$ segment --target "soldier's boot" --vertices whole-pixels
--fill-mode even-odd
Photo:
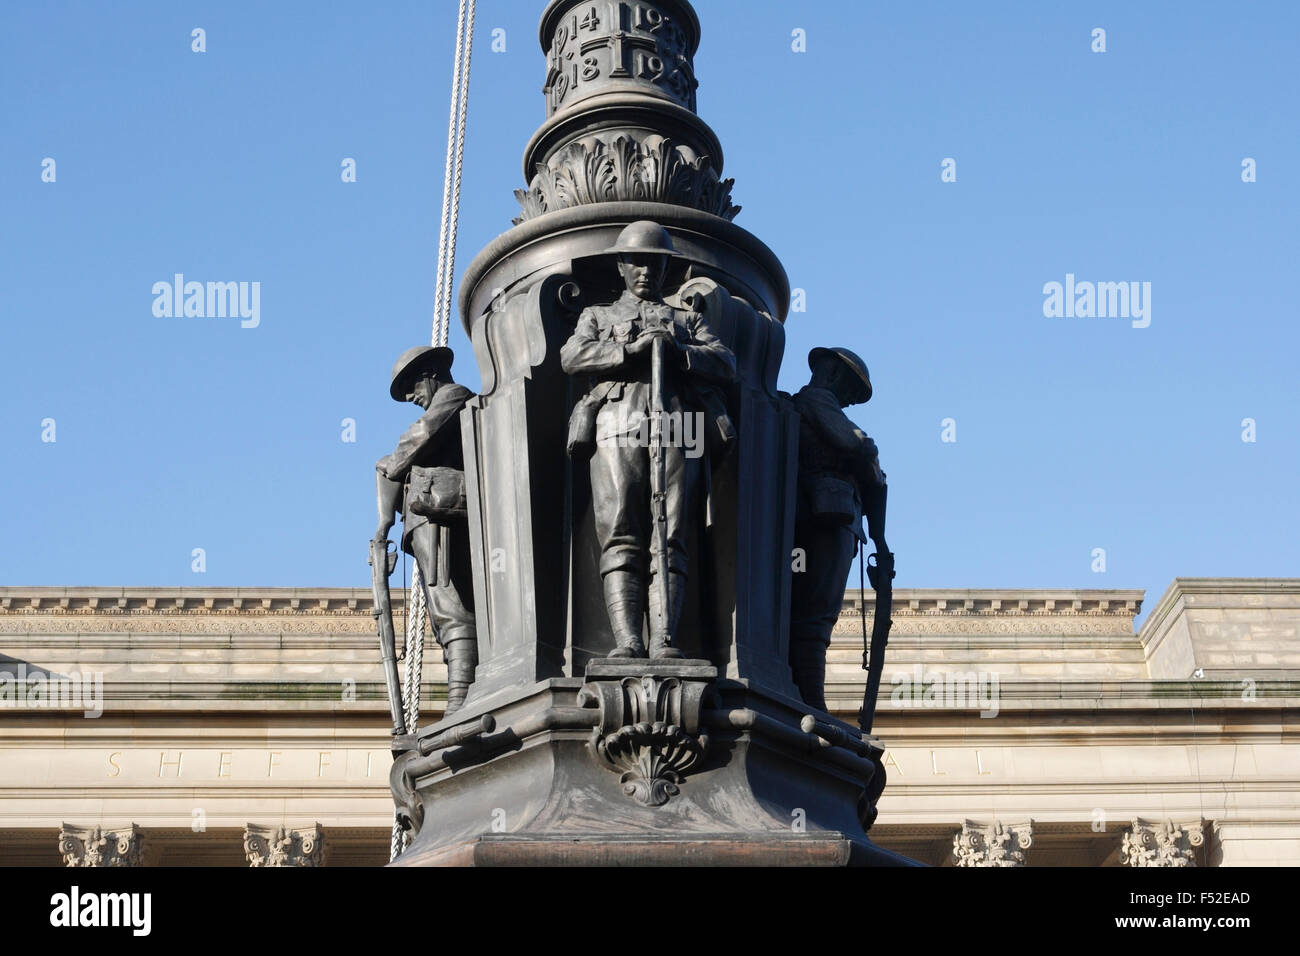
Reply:
[[[443,659],[448,671],[448,697],[444,717],[452,715],[463,706],[470,686],[474,678],[477,661],[477,634],[474,614],[465,607],[454,585],[446,583],[439,585],[426,585],[426,598],[431,623],[443,651]]]
[[[684,656],[681,650],[672,645],[672,637],[676,632],[684,603],[686,579],[684,575],[670,572],[668,576],[668,601],[666,609],[662,607],[662,593],[653,576],[649,588],[650,610],[650,629],[651,641],[649,654],[652,659],[679,659]]]
[[[464,705],[469,688],[473,681],[477,660],[477,651],[476,642],[471,639],[448,641],[444,649],[444,658],[448,673],[448,695],[444,717],[452,715]]]
[[[616,646],[607,656],[611,658],[646,658],[646,649],[642,640],[643,606],[640,577],[635,573],[624,571],[611,571],[603,577],[604,596]]]
[[[824,692],[827,646],[822,640],[792,639],[790,661],[794,681],[804,702],[810,706],[825,711],[827,710]]]

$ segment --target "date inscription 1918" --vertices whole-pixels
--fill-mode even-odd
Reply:
[[[687,50],[687,38],[682,28],[653,4],[607,0],[580,4],[556,27],[548,57],[546,92],[550,114],[584,94],[597,92],[603,79],[640,81],[656,85],[684,107],[695,110],[695,81]]]

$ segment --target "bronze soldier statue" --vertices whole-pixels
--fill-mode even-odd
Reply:
[[[814,348],[808,359],[813,378],[791,399],[800,417],[795,545],[807,562],[792,577],[790,660],[794,680],[805,702],[823,710],[826,654],[834,625],[842,609],[845,586],[858,542],[867,540],[861,524],[866,507],[877,552],[892,561],[883,536],[883,505],[886,486],[875,443],[849,419],[842,409],[869,401],[873,393],[868,370],[862,359],[846,348]]]
[[[402,549],[413,556],[421,571],[430,618],[448,670],[448,696],[445,714],[450,716],[463,705],[477,664],[477,641],[473,606],[473,587],[466,517],[460,412],[474,393],[453,381],[450,370],[453,357],[451,349],[423,346],[409,349],[399,358],[393,370],[390,393],[395,401],[416,403],[426,411],[401,437],[394,452],[376,463],[379,512],[379,526],[374,539],[383,548],[399,507],[403,518]]]
[[[568,374],[585,376],[590,385],[571,416],[568,448],[572,456],[590,454],[590,480],[604,597],[616,645],[609,657],[646,658],[643,628],[648,596],[650,658],[681,658],[674,642],[685,597],[688,569],[687,530],[708,462],[726,453],[735,437],[721,388],[736,377],[735,355],[711,332],[701,312],[680,310],[665,303],[661,296],[669,258],[676,254],[668,232],[655,222],[639,221],[627,226],[607,254],[616,255],[625,290],[612,304],[588,306],[581,314],[573,334],[561,350],[561,365]]]

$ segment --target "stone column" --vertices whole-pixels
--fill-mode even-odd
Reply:
[[[251,867],[317,867],[322,865],[324,846],[323,830],[319,824],[303,828],[290,828],[283,825],[272,827],[246,824],[244,839],[244,848]]]
[[[59,849],[67,867],[137,867],[142,865],[143,833],[134,823],[124,828],[105,830],[101,826],[81,827],[65,823],[60,826]]]
[[[1126,865],[1134,867],[1180,867],[1197,866],[1196,849],[1204,844],[1204,828],[1201,822],[1180,826],[1167,819],[1161,823],[1152,822],[1137,818],[1123,835],[1120,853],[1121,858]]]
[[[1032,844],[1032,821],[1017,824],[1005,825],[996,819],[987,826],[967,820],[963,824],[961,831],[955,835],[953,843],[953,854],[955,865],[959,867],[1013,867],[1027,865],[1025,852]]]

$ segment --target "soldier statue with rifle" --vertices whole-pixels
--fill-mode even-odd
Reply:
[[[416,730],[405,727],[395,657],[395,640],[387,581],[395,563],[396,551],[390,551],[387,536],[400,510],[403,520],[402,549],[413,556],[421,572],[433,631],[441,647],[448,674],[447,716],[463,706],[477,664],[477,643],[465,500],[460,413],[474,393],[453,381],[450,370],[453,354],[449,348],[423,346],[409,349],[399,358],[393,370],[389,393],[395,401],[416,403],[426,411],[401,437],[394,452],[380,459],[376,465],[379,526],[371,545],[372,579],[395,735]]]
[[[669,233],[655,222],[641,221],[627,225],[607,254],[616,256],[624,291],[612,304],[586,307],[561,352],[561,365],[568,374],[581,377],[586,389],[571,416],[568,449],[575,459],[589,455],[592,501],[604,598],[616,645],[609,656],[631,658],[681,658],[674,642],[685,598],[688,569],[687,538],[689,519],[698,503],[705,468],[727,451],[735,437],[720,388],[736,378],[735,355],[713,334],[700,311],[676,309],[663,301],[662,292],[669,259],[676,254]],[[642,638],[648,601],[649,648]]]
[[[796,557],[802,556],[803,566],[796,562],[792,586],[790,641],[790,661],[794,680],[806,703],[825,711],[825,660],[832,629],[842,610],[845,585],[858,544],[866,541],[861,519],[866,516],[877,563],[867,569],[877,593],[875,623],[869,651],[864,646],[864,667],[869,663],[867,691],[860,722],[865,731],[870,731],[890,622],[892,598],[893,557],[885,541],[884,530],[887,487],[874,442],[848,418],[842,409],[869,401],[873,392],[866,364],[846,348],[814,348],[809,355],[812,380],[791,398],[800,418],[798,491],[795,531]]]

